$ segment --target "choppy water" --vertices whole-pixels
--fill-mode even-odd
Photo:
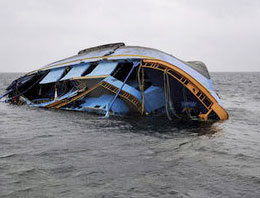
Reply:
[[[186,123],[172,123],[168,121],[155,119],[113,118],[105,119],[98,116],[83,113],[47,110],[23,106],[19,107],[0,102],[0,197],[12,198],[35,197],[52,197],[59,198],[74,197],[78,198],[105,197],[171,197],[186,198],[221,197],[239,197],[260,198],[260,192],[260,97],[260,73],[213,73],[212,78],[216,89],[220,95],[223,103],[230,115],[230,119],[223,123],[217,123],[213,125]],[[4,88],[20,74],[2,74],[0,76],[0,93],[4,92]]]

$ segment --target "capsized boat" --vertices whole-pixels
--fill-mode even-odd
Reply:
[[[136,46],[127,46],[123,43],[113,43],[90,48],[79,51],[77,55],[55,62],[37,70],[30,72],[23,76],[13,81],[6,89],[6,93],[0,97],[6,102],[19,105],[26,104],[29,106],[98,113],[106,116],[113,115],[163,116],[171,120],[174,119],[187,119],[205,121],[215,121],[228,119],[228,114],[223,107],[219,98],[215,91],[207,69],[205,64],[199,61],[195,61],[185,62],[171,55],[155,49]]]

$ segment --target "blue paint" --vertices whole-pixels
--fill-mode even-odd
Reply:
[[[136,89],[140,88],[139,87],[139,84],[137,80],[130,80],[132,81],[127,81],[127,84],[132,87]]]
[[[208,89],[211,94],[217,101],[221,106],[223,106],[219,98],[215,92],[212,83],[212,81],[204,76],[194,69],[192,68],[183,61],[182,61],[175,57],[171,55],[155,49],[143,47],[131,46],[124,46],[119,48],[113,53],[111,57],[107,57],[107,60],[117,60],[119,61],[123,59],[127,60],[134,59],[143,59],[140,55],[143,56],[148,56],[144,59],[150,59],[150,58],[147,57],[152,57],[151,59],[159,59],[174,65],[187,73],[197,80],[201,84],[206,88]],[[76,62],[74,63],[78,63],[83,60],[81,59],[88,58],[92,57],[94,58],[92,59],[88,60],[84,60],[85,62],[96,61],[100,61],[102,60],[101,56],[100,58],[95,58],[94,57],[98,57],[98,55],[102,54],[103,50],[97,50],[92,52],[93,54],[89,53],[76,56],[72,57],[72,58],[53,63],[48,65],[49,66],[54,66],[61,63],[65,63],[64,65],[65,66],[71,64],[65,62],[74,61]],[[136,55],[138,56],[133,56]]]
[[[54,100],[43,103],[37,104],[31,104],[31,106],[40,107],[45,107],[53,103],[67,98],[68,99],[74,96],[78,93],[78,90],[74,91],[70,90],[72,91],[67,92],[67,93],[60,97],[56,100],[54,102]],[[45,100],[43,99],[36,99],[31,102],[36,102],[40,100]]]
[[[141,95],[140,91],[139,91],[136,89],[132,87],[127,84],[125,84],[122,89],[124,91],[129,93],[134,96],[140,101],[141,101]],[[111,76],[108,77],[103,80],[104,81],[120,89],[122,87],[123,83],[123,82]]]
[[[72,66],[71,70],[61,79],[62,80],[60,81],[69,79],[82,76],[83,73],[89,68],[90,64],[91,63],[82,63],[84,64],[79,64]]]
[[[64,72],[65,68],[66,67],[61,67],[63,68],[57,68],[50,71],[43,79],[44,80],[41,80],[39,84],[44,84],[48,83],[57,82],[61,77]]]
[[[111,103],[108,108],[105,116],[107,117],[109,116],[109,112],[111,108],[112,107],[115,100],[118,96],[120,92],[123,88],[126,83],[126,82],[136,66],[139,65],[139,62],[134,62],[132,67],[130,71],[126,77],[120,88],[114,98],[111,102]]]
[[[114,95],[102,95],[102,96],[95,98],[96,97],[91,97],[87,98],[83,104],[81,104],[81,108],[78,110],[93,112],[99,112],[105,114],[110,102],[114,97]],[[114,101],[114,105],[111,108],[113,114],[126,114],[130,110],[128,106],[126,105],[122,99],[118,98]]]
[[[165,106],[165,95],[163,89],[157,86],[151,86],[145,90],[144,93],[144,99],[145,99],[144,103],[146,111],[149,112],[149,113],[154,111]]]
[[[196,102],[181,102],[181,106],[184,107],[192,108],[196,106]]]
[[[98,76],[109,75],[113,72],[118,64],[118,62],[102,62],[98,64],[95,68],[90,74],[86,75],[86,77]]]

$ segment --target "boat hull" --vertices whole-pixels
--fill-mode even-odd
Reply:
[[[14,104],[26,104],[31,106],[58,109],[91,112],[108,116],[111,115],[130,115],[134,114],[142,116],[153,116],[157,115],[164,116],[171,120],[180,119],[188,119],[204,121],[215,121],[228,119],[228,114],[223,107],[219,98],[214,90],[213,85],[205,65],[196,63],[196,65],[182,61],[170,55],[155,49],[129,46],[120,43],[95,47],[80,51],[77,55],[48,65],[25,75],[11,83],[4,95],[5,101]]]

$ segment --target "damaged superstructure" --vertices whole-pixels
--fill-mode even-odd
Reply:
[[[77,55],[55,62],[37,70],[31,72],[14,81],[7,87],[7,91],[2,97],[7,102],[14,104],[25,104],[33,106],[57,109],[92,112],[105,115],[123,115],[134,114],[142,116],[164,116],[170,119],[188,119],[205,121],[208,120],[224,120],[228,119],[228,115],[222,106],[219,98],[215,92],[206,67],[202,62],[195,61],[189,62],[185,62],[161,51],[149,48],[133,46],[127,46],[123,43],[114,43],[81,50]]]

